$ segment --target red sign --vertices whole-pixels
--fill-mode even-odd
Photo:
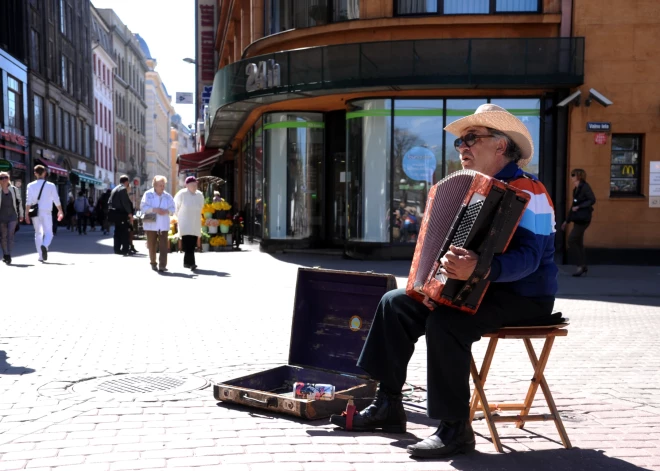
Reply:
[[[607,134],[605,133],[596,133],[594,136],[594,143],[597,145],[603,145],[607,143]]]
[[[137,178],[135,178],[133,182],[134,187],[135,186],[139,186],[140,184],[140,180]]]
[[[20,135],[1,129],[0,132],[0,137],[7,142],[13,143],[22,147],[26,147],[26,139],[24,136]]]

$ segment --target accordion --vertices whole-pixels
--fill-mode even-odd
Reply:
[[[406,289],[408,295],[420,301],[426,296],[436,303],[450,306],[471,314],[476,312],[489,284],[484,278],[490,267],[494,255],[504,252],[518,225],[530,198],[528,194],[505,183],[475,171],[462,170],[453,173],[437,183],[429,191],[426,208],[419,234]],[[475,251],[480,258],[474,271],[467,280],[449,279],[439,271],[442,267],[440,261],[451,245]]]

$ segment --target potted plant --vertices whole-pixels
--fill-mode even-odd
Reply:
[[[208,252],[210,247],[209,240],[210,242],[210,236],[208,233],[202,232],[201,237],[202,252]]]

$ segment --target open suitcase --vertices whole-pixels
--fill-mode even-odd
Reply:
[[[288,364],[258,373],[230,380],[214,386],[214,395],[217,400],[239,404],[291,415],[307,419],[320,419],[345,410],[348,397],[336,397],[332,400],[295,399],[293,393],[293,385],[297,382],[331,384],[335,386],[335,394],[352,397],[359,410],[371,402],[375,394],[377,383],[367,378],[365,372],[356,366],[357,362],[371,325],[379,301],[386,292],[397,287],[396,280],[392,275],[318,269],[299,268],[297,277]]]

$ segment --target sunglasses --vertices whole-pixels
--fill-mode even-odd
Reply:
[[[459,149],[463,144],[469,148],[475,145],[478,139],[491,137],[495,137],[492,135],[478,135],[473,133],[469,133],[459,138],[454,141],[454,146],[456,150],[460,152]]]
[[[576,174],[575,173],[571,173],[571,177],[576,177]]]
[[[6,176],[2,176],[1,175],[0,180],[6,180],[10,178]]]

